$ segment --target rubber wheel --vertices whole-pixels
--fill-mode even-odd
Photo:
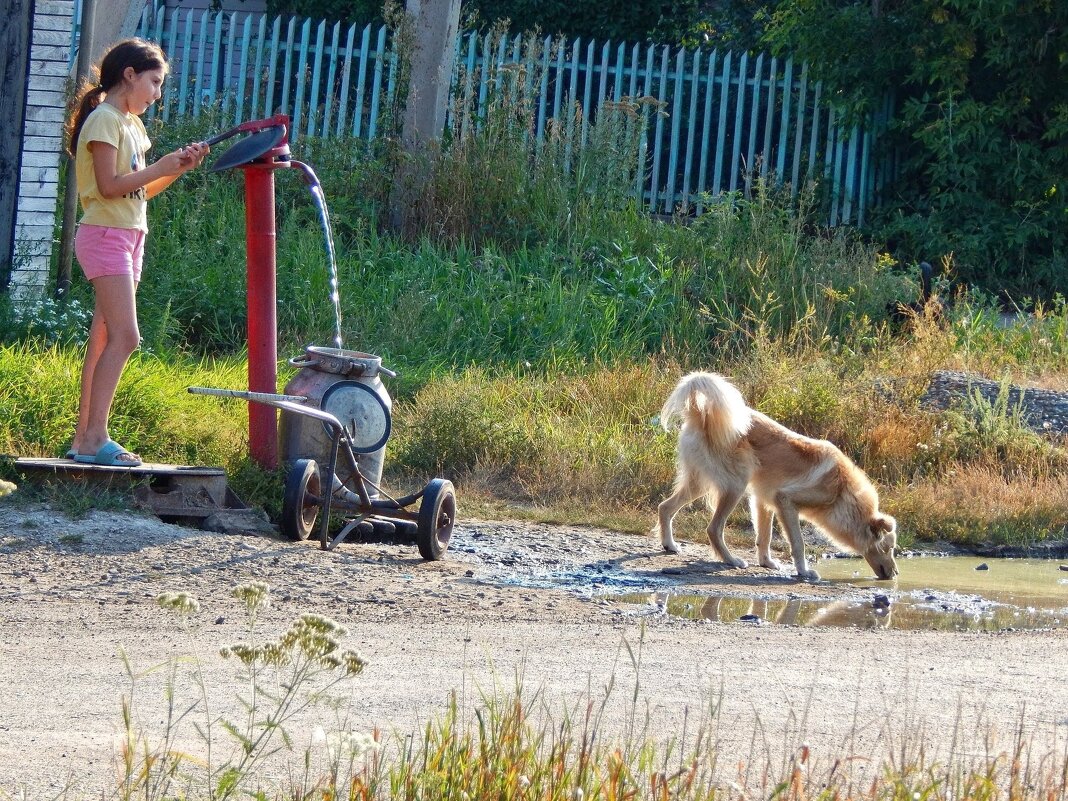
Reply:
[[[456,504],[454,488],[450,481],[442,479],[433,479],[426,485],[418,514],[417,531],[417,544],[420,554],[425,560],[436,561],[442,558],[448,546],[452,533],[456,517]]]
[[[307,494],[321,496],[321,486],[319,469],[316,461],[311,459],[297,459],[287,475],[284,491],[280,525],[283,535],[292,540],[307,540],[314,527],[320,508],[319,504],[306,504]]]

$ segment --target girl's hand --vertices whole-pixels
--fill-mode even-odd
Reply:
[[[195,168],[201,164],[206,156],[210,151],[210,147],[202,142],[197,142],[186,146],[177,151],[181,156],[181,161],[182,171],[185,172]]]

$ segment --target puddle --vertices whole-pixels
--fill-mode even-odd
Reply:
[[[984,559],[968,557],[917,557],[899,559],[900,577],[892,582],[874,580],[866,563],[859,559],[828,559],[819,561],[818,568],[825,581],[851,591],[852,598],[835,600],[802,598],[767,600],[738,597],[679,594],[662,591],[619,595],[613,600],[637,606],[634,612],[659,612],[690,618],[725,622],[774,623],[787,625],[930,630],[1000,630],[1068,627],[1068,572],[1060,569],[1062,562],[1030,559]]]

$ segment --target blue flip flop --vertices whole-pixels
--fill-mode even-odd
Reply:
[[[78,455],[77,451],[72,448],[66,452],[65,457],[67,460],[77,461],[77,457]]]
[[[129,467],[141,466],[142,462],[137,456],[132,460],[120,458],[124,455],[134,456],[130,452],[113,440],[108,439],[95,454],[76,454],[74,460],[80,463],[104,466]]]

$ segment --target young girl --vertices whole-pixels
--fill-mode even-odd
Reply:
[[[83,463],[133,467],[141,464],[141,459],[113,441],[108,434],[108,418],[121,373],[140,340],[134,296],[140,279],[147,228],[146,201],[170,185],[178,176],[199,165],[210,148],[200,143],[179,149],[148,165],[145,157],[151,144],[140,117],[159,97],[169,67],[160,47],[140,39],[127,39],[111,47],[99,66],[99,85],[81,90],[68,126],[69,149],[75,163],[77,185],[83,212],[75,238],[75,252],[83,271],[94,287],[95,304],[81,380],[81,396],[77,429],[68,457]]]

